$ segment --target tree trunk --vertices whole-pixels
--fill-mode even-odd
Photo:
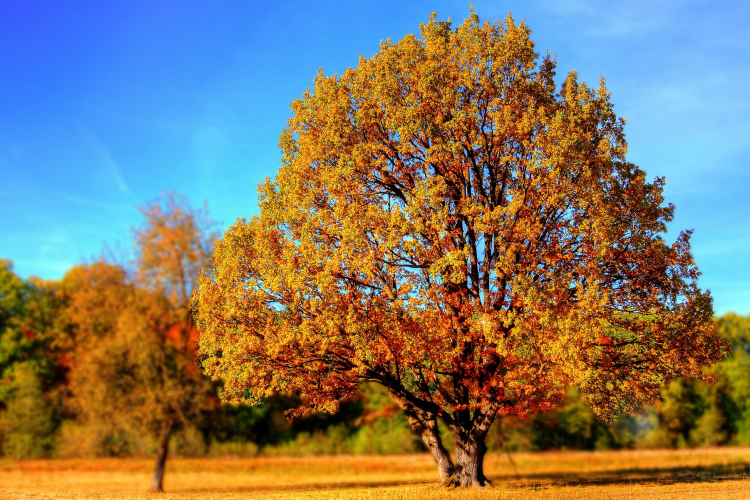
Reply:
[[[423,441],[431,452],[437,464],[443,486],[459,487],[483,487],[492,485],[484,474],[483,463],[487,449],[485,441],[488,432],[500,408],[500,404],[489,404],[477,409],[473,417],[458,419],[443,413],[441,417],[451,430],[454,436],[456,445],[456,464],[454,465],[442,442],[439,432],[436,413],[422,410],[418,408],[395,391],[391,391],[391,394],[401,407],[413,430]]]
[[[169,443],[173,430],[173,424],[167,420],[162,423],[158,439],[158,446],[154,472],[153,475],[151,485],[151,490],[155,492],[163,492],[163,480],[165,472],[165,466],[168,454]]]
[[[430,414],[424,413],[421,415],[412,407],[400,401],[405,414],[411,425],[412,429],[423,441],[432,454],[437,464],[441,480],[444,484],[448,484],[453,478],[455,471],[451,458],[444,446],[441,439],[435,416]]]
[[[483,487],[491,484],[485,476],[483,469],[483,463],[487,448],[483,436],[480,440],[473,436],[465,440],[456,439],[456,465],[455,469],[456,473],[453,483],[455,486],[466,487]]]
[[[448,483],[455,472],[455,469],[449,454],[442,443],[437,426],[437,421],[428,421],[427,432],[423,432],[420,436],[432,454],[437,464],[442,483]],[[434,424],[434,426],[428,424]]]

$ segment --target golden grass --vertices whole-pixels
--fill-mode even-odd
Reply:
[[[55,498],[68,499],[118,498],[217,499],[261,498],[266,499],[403,499],[408,500],[465,499],[674,499],[750,498],[750,448],[714,448],[716,449],[600,452],[513,453],[513,465],[505,454],[490,454],[485,461],[486,474],[494,481],[496,488],[481,490],[448,490],[437,485],[437,472],[430,455],[386,456],[354,456],[234,459],[172,459],[168,462],[164,496],[146,492],[153,461],[142,459],[107,459],[0,461],[0,497],[22,500]]]

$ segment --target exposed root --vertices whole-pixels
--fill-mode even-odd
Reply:
[[[454,473],[447,478],[443,481],[441,482],[441,486],[451,488],[455,488],[456,486],[456,474]]]
[[[479,489],[487,487],[495,489],[494,484],[487,478],[476,480],[475,479],[463,478],[458,473],[454,473],[443,481],[441,483],[441,487],[444,487],[452,489],[459,488],[474,488]]]

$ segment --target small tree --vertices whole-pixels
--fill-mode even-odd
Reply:
[[[698,272],[689,250],[689,232],[682,232],[671,246],[662,239],[674,208],[662,202],[663,179],[647,182],[643,171],[627,161],[623,122],[615,116],[604,83],[592,90],[569,74],[557,92],[553,80],[556,63],[548,56],[539,63],[527,27],[508,18],[504,24],[481,24],[474,13],[456,29],[432,17],[416,37],[381,44],[380,52],[339,76],[316,76],[314,89],[292,104],[293,114],[281,138],[283,164],[275,180],[261,186],[261,216],[236,222],[216,245],[213,262],[196,295],[202,365],[207,374],[225,380],[224,399],[251,404],[276,391],[296,392],[307,403],[297,411],[332,410],[364,380],[379,383],[394,397],[437,461],[441,479],[447,484],[482,486],[488,482],[482,470],[486,435],[496,416],[553,410],[564,397],[567,386],[576,386],[601,419],[632,412],[656,400],[660,387],[679,376],[703,378],[701,368],[723,357],[728,345],[715,334],[710,296],[696,287]],[[440,418],[455,436],[457,461],[454,465],[437,431]]]
[[[210,406],[209,397],[216,394],[213,383],[201,373],[195,363],[197,333],[192,325],[190,295],[202,267],[208,263],[210,243],[215,236],[210,230],[212,224],[205,211],[193,210],[185,198],[171,193],[147,203],[140,210],[146,220],[134,233],[135,262],[131,277],[122,267],[103,262],[76,267],[67,274],[65,280],[69,296],[68,316],[75,329],[77,349],[71,384],[75,396],[74,406],[82,420],[108,435],[125,434],[134,427],[143,426],[156,439],[157,453],[151,489],[162,492],[169,443],[174,432],[190,422],[194,423]]]
[[[181,341],[184,346],[188,344],[192,318],[190,298],[201,271],[209,262],[214,239],[219,236],[211,231],[215,223],[209,218],[207,208],[196,210],[192,208],[186,198],[171,191],[138,208],[145,220],[143,225],[133,230],[136,256],[136,271],[139,282],[163,294],[167,299],[181,322]]]
[[[170,438],[174,431],[205,409],[206,397],[214,392],[213,385],[202,374],[195,364],[197,333],[194,328],[190,298],[202,268],[208,265],[213,241],[219,236],[211,231],[214,223],[208,216],[207,208],[196,210],[191,207],[187,199],[172,192],[155,199],[139,209],[146,220],[143,225],[134,231],[137,275],[140,283],[166,299],[170,313],[172,328],[164,332],[159,352],[162,362],[160,367],[151,371],[150,375],[158,388],[154,409],[159,421],[157,458],[151,488],[161,492]]]

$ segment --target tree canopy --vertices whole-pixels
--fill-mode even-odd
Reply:
[[[432,17],[417,36],[382,43],[379,53],[339,75],[318,74],[311,89],[292,105],[293,115],[281,137],[282,165],[275,179],[260,186],[260,216],[236,222],[216,245],[212,263],[195,295],[200,331],[200,359],[207,374],[225,380],[224,399],[249,404],[277,391],[297,393],[306,403],[299,411],[332,410],[364,380],[382,384],[396,400],[436,458],[443,481],[464,485],[485,485],[482,465],[487,431],[497,415],[523,415],[556,408],[569,385],[577,388],[598,416],[604,420],[639,409],[657,399],[660,388],[677,377],[706,378],[701,369],[724,356],[729,346],[716,335],[710,294],[699,289],[687,230],[670,243],[664,237],[675,208],[663,200],[664,178],[647,181],[645,172],[627,160],[624,121],[616,116],[605,83],[590,89],[571,72],[557,88],[553,58],[537,56],[528,27],[508,17],[504,23],[481,23],[474,13],[456,28]],[[457,462],[454,466],[437,433],[437,419],[444,421],[456,438]]]

